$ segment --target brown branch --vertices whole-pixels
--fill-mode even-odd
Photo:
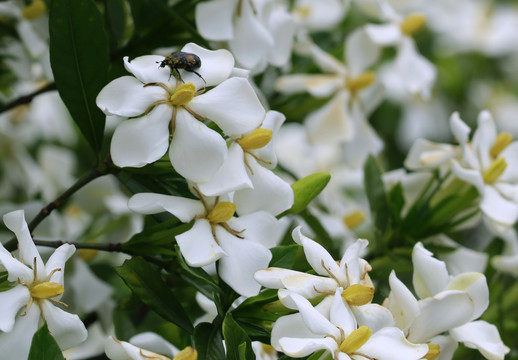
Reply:
[[[38,90],[34,92],[20,97],[0,107],[0,113],[6,112],[7,111],[20,105],[26,104],[31,102],[33,98],[43,93],[57,89],[56,84],[53,82]]]

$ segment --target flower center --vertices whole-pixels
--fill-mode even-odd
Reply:
[[[353,353],[363,346],[369,339],[372,334],[372,330],[366,326],[362,326],[350,333],[348,337],[339,345],[339,350],[344,353],[349,354]]]
[[[499,158],[495,160],[494,160],[488,168],[483,172],[482,176],[485,183],[490,185],[494,183],[502,174],[505,170],[507,166],[507,163],[504,158]]]
[[[253,150],[261,148],[267,145],[271,141],[273,132],[269,129],[258,128],[253,131],[249,134],[237,140],[238,144],[242,147],[244,151]]]
[[[348,88],[350,92],[355,93],[367,87],[376,81],[376,77],[373,71],[366,71],[354,78],[347,79],[346,87]]]
[[[358,210],[353,212],[348,215],[344,216],[343,220],[346,226],[351,230],[356,228],[360,225],[365,221],[365,215],[362,211]]]
[[[513,136],[510,133],[504,132],[500,133],[499,133],[495,141],[495,142],[490,150],[490,154],[492,158],[496,158],[513,140]]]
[[[187,83],[181,85],[177,87],[175,91],[170,97],[170,101],[173,106],[184,106],[188,104],[194,97],[196,93],[196,86],[192,83]]]
[[[341,295],[343,300],[347,302],[349,305],[358,306],[364,305],[369,303],[372,301],[374,294],[375,287],[358,284],[354,284],[344,289]]]
[[[189,346],[185,348],[174,357],[173,360],[197,360],[197,357],[198,355],[196,350]]]
[[[224,223],[232,218],[234,214],[236,209],[236,204],[229,202],[219,202],[209,213],[207,216],[207,220],[212,224],[217,224]]]
[[[426,17],[422,14],[414,13],[407,16],[400,24],[400,28],[402,33],[407,36],[410,36],[414,34],[424,27],[426,23]]]
[[[30,295],[31,293],[32,298],[39,299],[47,299],[55,297],[64,293],[64,288],[61,284],[54,282],[44,282],[29,287]]]
[[[305,19],[309,17],[311,13],[311,7],[306,5],[307,6],[301,6],[295,7],[294,11],[301,19]]]
[[[46,11],[46,6],[44,1],[42,0],[34,0],[31,4],[25,7],[22,11],[22,17],[28,20],[33,20],[38,18],[42,16]]]
[[[440,354],[440,346],[435,344],[428,344],[429,349],[428,353],[421,359],[431,360],[435,360]]]

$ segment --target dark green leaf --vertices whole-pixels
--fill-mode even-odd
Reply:
[[[188,332],[192,334],[193,328],[191,321],[169,287],[163,280],[159,269],[145,261],[143,258],[136,257],[129,260],[126,260],[122,266],[116,269],[117,272],[129,287],[141,300],[144,303],[154,310],[166,320],[172,322]]]
[[[403,192],[403,188],[400,182],[399,182],[389,191],[388,196],[390,201],[389,204],[392,210],[393,218],[400,222],[401,218],[401,213],[403,208],[405,204],[405,201]]]
[[[105,0],[106,17],[109,31],[110,35],[110,39],[113,45],[112,48],[117,48],[119,44],[121,44],[124,37],[126,25],[126,8],[125,4],[123,0]]]
[[[389,218],[390,208],[385,191],[384,184],[381,177],[382,173],[374,157],[370,155],[364,165],[364,184],[375,226],[383,234],[387,229]]]
[[[141,255],[157,255],[155,254],[171,255],[175,255],[174,246],[174,237],[190,228],[191,224],[179,224],[179,220],[173,217],[155,226],[149,227],[139,233],[134,235],[130,240],[122,244],[122,250],[128,250]]]
[[[61,349],[59,347],[56,341],[52,336],[49,331],[46,323],[44,323],[42,327],[35,333],[33,337],[29,354],[28,360],[64,360]]]
[[[60,95],[75,122],[97,155],[101,150],[105,121],[105,116],[97,106],[95,100],[99,92],[106,83],[109,63],[109,53],[107,37],[104,29],[102,16],[92,0],[51,0],[49,22],[50,44],[50,60],[56,84]]]
[[[198,353],[198,360],[220,360],[225,359],[225,351],[223,347],[223,338],[220,329],[221,321],[219,324],[201,323],[194,328],[194,346]]]
[[[180,265],[186,272],[182,274],[182,278],[190,283],[199,291],[204,295],[210,299],[213,299],[213,292],[219,293],[221,291],[217,283],[213,280],[211,276],[201,268],[195,268],[191,267],[186,263],[181,254],[177,246],[177,257]]]
[[[298,251],[302,251],[302,247],[296,244],[291,245],[283,246],[278,246],[271,249],[272,255],[272,259],[270,262],[269,267],[277,267],[291,269],[295,262]]]
[[[222,327],[224,338],[226,343],[227,355],[227,360],[241,360],[239,349],[242,344],[246,346],[244,354],[245,355],[244,359],[249,360],[255,360],[255,355],[252,349],[251,344],[251,340],[247,334],[232,317],[231,313],[227,313],[223,322],[223,327]]]

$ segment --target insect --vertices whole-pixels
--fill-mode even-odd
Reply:
[[[195,70],[201,68],[201,59],[197,55],[190,53],[180,51],[176,51],[166,56],[164,60],[158,63],[160,68],[167,66],[169,66],[171,70],[170,76],[173,75],[178,79],[180,79],[183,83],[183,80],[178,70],[179,69],[183,69],[186,71],[191,72],[195,74],[199,77],[206,83],[205,79]]]

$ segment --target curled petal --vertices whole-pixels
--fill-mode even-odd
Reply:
[[[36,265],[38,269],[44,269],[44,265],[40,255],[33,241],[25,219],[23,210],[19,210],[4,214],[3,219],[5,224],[8,229],[15,233],[18,241],[21,261],[33,269],[35,259],[36,261]]]
[[[113,161],[118,167],[142,167],[159,159],[166,153],[169,143],[169,122],[171,118],[172,111],[168,106],[160,105],[152,110],[149,114],[139,118],[125,120],[118,125],[113,135],[110,147]]]
[[[484,169],[488,168],[490,165],[492,160],[490,155],[490,151],[495,142],[497,136],[497,132],[496,125],[490,113],[486,110],[481,112],[478,117],[478,126],[473,136],[472,143],[472,147],[475,151],[478,159],[481,164],[481,168]]]
[[[485,185],[484,188],[484,192],[482,197],[482,201],[480,205],[481,211],[492,220],[504,225],[511,226],[518,220],[518,204],[512,201],[506,199],[492,186]]]
[[[202,203],[198,200],[160,194],[150,193],[140,193],[132,196],[128,202],[128,207],[133,211],[143,214],[154,214],[165,211],[169,212],[183,222],[190,222],[196,215],[203,214],[205,210]]]
[[[336,341],[330,338],[298,338],[284,337],[279,339],[279,345],[281,350],[288,355],[294,357],[303,357],[311,354],[319,350],[326,350],[332,353],[336,351],[338,347]]]
[[[173,357],[180,352],[176,347],[171,344],[166,340],[164,338],[153,332],[144,332],[133,336],[129,340],[130,343],[139,347],[145,349],[161,354]]]
[[[48,301],[42,301],[41,307],[46,319],[49,330],[52,335],[56,340],[61,349],[64,350],[76,345],[77,345],[86,340],[87,336],[87,331],[83,323],[77,315],[68,313],[53,305]]]
[[[403,332],[399,329],[394,327],[386,327],[374,333],[369,339],[369,340],[357,351],[366,355],[370,358],[377,359],[397,360],[402,359],[414,360],[421,359],[428,353],[429,348],[427,344],[413,344],[406,339]]]
[[[124,66],[128,72],[130,72],[139,80],[144,84],[153,82],[157,82],[174,84],[174,78],[172,83],[171,80],[170,71],[169,67],[160,67],[160,64],[164,58],[158,55],[147,55],[143,56],[137,57],[130,61],[129,61],[127,56],[123,58],[124,62]]]
[[[495,326],[484,321],[475,321],[451,330],[450,331],[451,336],[456,340],[463,343],[466,347],[479,350],[484,357],[491,360],[500,360],[504,359],[505,354],[509,353],[510,349],[504,345],[500,337],[498,330]]]
[[[467,292],[472,300],[474,308],[474,312],[471,319],[472,320],[476,319],[482,315],[489,305],[489,289],[487,283],[486,278],[483,274],[475,272],[467,272],[459,275],[452,279],[448,285],[446,290],[458,290]]]
[[[13,288],[6,291],[0,292],[0,302],[2,305],[0,312],[0,330],[4,332],[10,332],[15,324],[15,320],[20,308],[27,304],[31,296],[29,291],[27,287],[23,285],[18,285]]]
[[[176,239],[182,254],[189,265],[195,267],[201,267],[212,263],[224,256],[225,252],[215,240],[212,234],[210,225],[208,221],[203,219],[197,220],[196,221],[191,229],[181,234],[176,236]]]
[[[55,283],[63,284],[65,265],[66,261],[73,255],[76,249],[74,245],[64,244],[57,248],[48,260],[45,266],[45,270],[42,274],[38,274],[38,278],[41,280],[45,280],[47,276],[51,274],[55,269],[62,269],[59,271],[55,271],[52,276],[48,281],[57,282]]]
[[[420,311],[419,304],[411,292],[397,277],[394,271],[392,271],[389,277],[389,282],[391,290],[388,300],[387,298],[383,305],[389,309],[393,315],[397,327],[405,331],[408,329],[419,315]]]
[[[445,263],[434,258],[432,253],[429,251],[419,242],[414,247],[412,255],[412,259],[414,267],[413,282],[417,295],[422,298],[430,297],[446,289],[449,281],[449,275]]]

